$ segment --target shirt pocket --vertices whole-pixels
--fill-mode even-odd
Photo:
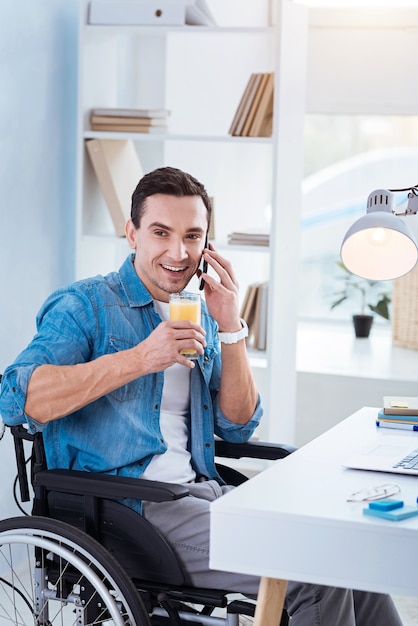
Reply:
[[[116,389],[108,394],[109,397],[116,401],[121,402],[138,399],[143,392],[144,386],[144,377],[142,376]],[[134,348],[138,343],[138,339],[130,340],[118,338],[113,335],[109,337],[108,344],[107,354],[112,354]]]

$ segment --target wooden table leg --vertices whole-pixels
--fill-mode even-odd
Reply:
[[[272,578],[262,577],[260,582],[255,613],[254,626],[279,626],[283,609],[287,585],[287,581]]]

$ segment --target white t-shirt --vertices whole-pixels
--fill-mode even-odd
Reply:
[[[167,446],[166,453],[159,455],[155,455],[141,477],[148,479],[179,483],[185,483],[195,480],[196,475],[191,465],[191,455],[187,449],[188,435],[188,415],[190,404],[190,369],[177,363],[164,370],[164,383],[161,403],[160,422],[161,433]],[[169,320],[169,303],[154,301],[156,309],[163,320]]]

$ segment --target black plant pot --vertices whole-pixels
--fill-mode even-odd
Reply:
[[[356,338],[365,338],[369,337],[369,334],[372,326],[373,320],[373,315],[357,314],[352,316],[354,326],[355,334]]]

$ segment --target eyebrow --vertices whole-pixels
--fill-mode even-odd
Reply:
[[[160,228],[167,231],[172,232],[174,229],[171,227],[159,222],[152,222],[148,227],[149,230],[153,228]],[[200,227],[191,227],[186,230],[186,233],[197,233],[204,234],[205,230]]]

